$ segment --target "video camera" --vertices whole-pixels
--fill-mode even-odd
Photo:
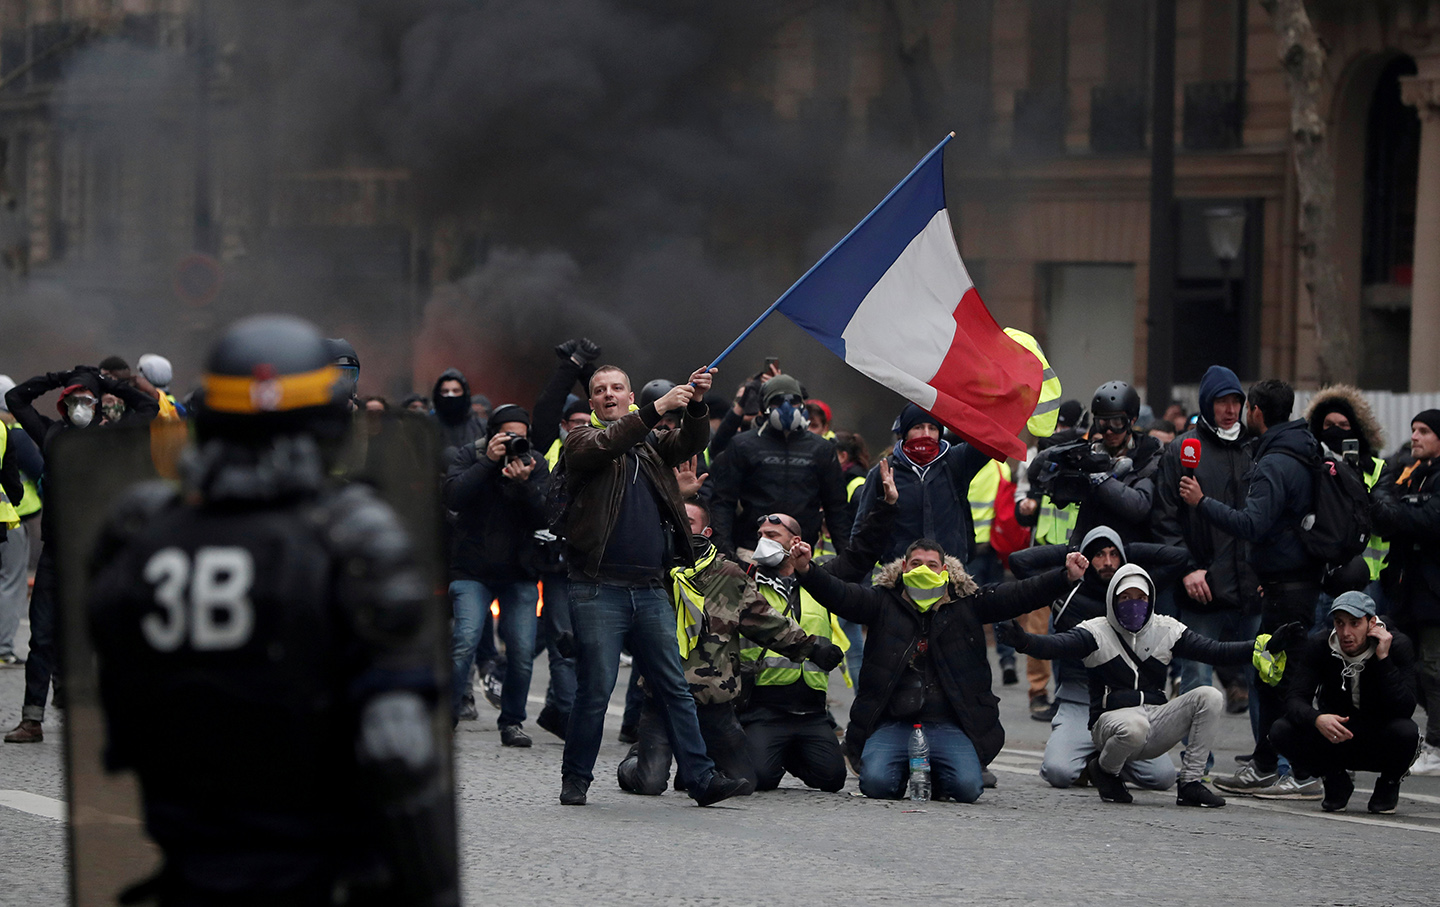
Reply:
[[[1059,506],[1083,502],[1087,497],[1091,488],[1090,475],[1111,470],[1112,462],[1108,454],[1093,449],[1089,441],[1084,438],[1053,446],[1044,452],[1031,466],[1029,478],[1031,485],[1039,490]]]

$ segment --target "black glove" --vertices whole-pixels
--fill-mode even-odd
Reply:
[[[560,631],[555,634],[554,639],[554,644],[556,650],[562,658],[570,659],[576,657],[575,638],[573,632],[567,631]]]
[[[994,623],[994,629],[997,645],[1002,643],[1010,646],[1022,654],[1028,647],[1028,634],[1017,625],[1014,620]]]
[[[589,338],[581,338],[577,341],[573,355],[584,364],[592,363],[598,360],[602,351],[600,346]]]
[[[1266,651],[1272,653],[1287,651],[1302,642],[1308,634],[1304,625],[1297,621],[1292,621],[1281,626],[1274,630],[1265,647]]]
[[[63,388],[68,386],[71,373],[67,371],[51,372],[45,374],[48,383],[54,388]]]
[[[1106,473],[1112,470],[1112,461],[1109,455],[1101,451],[1090,450],[1080,461],[1080,470],[1084,473],[1089,474]]]
[[[807,660],[828,672],[832,670],[840,664],[844,657],[844,651],[828,639],[817,637],[810,656]]]

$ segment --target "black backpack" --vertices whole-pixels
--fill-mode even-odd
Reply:
[[[1304,464],[1312,473],[1312,511],[1303,518],[1299,531],[1300,540],[1307,554],[1331,568],[1343,566],[1365,551],[1371,531],[1369,491],[1359,473],[1339,456],[1324,451],[1319,458],[1311,459],[1289,450],[1278,450]]]

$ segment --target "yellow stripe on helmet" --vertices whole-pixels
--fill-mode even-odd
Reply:
[[[205,407],[219,412],[245,414],[286,411],[329,404],[335,400],[335,386],[340,380],[340,370],[331,364],[317,370],[263,380],[250,376],[240,376],[205,374],[202,380]]]

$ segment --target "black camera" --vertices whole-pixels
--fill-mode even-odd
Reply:
[[[1090,475],[1111,470],[1112,460],[1104,451],[1095,451],[1088,440],[1080,439],[1051,447],[1031,465],[1029,477],[1031,484],[1060,506],[1083,502],[1088,496],[1091,488]]]
[[[505,459],[517,458],[528,462],[531,456],[533,448],[527,437],[516,435],[509,435],[504,442]]]

